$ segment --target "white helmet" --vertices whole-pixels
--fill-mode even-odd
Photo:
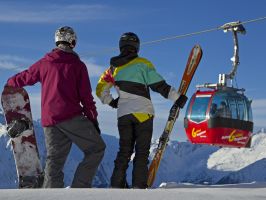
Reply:
[[[76,44],[77,38],[76,34],[73,29],[74,28],[72,28],[68,26],[63,26],[65,27],[61,27],[56,30],[55,35],[55,42],[57,46],[61,43],[68,43],[72,49],[73,48],[74,48]]]

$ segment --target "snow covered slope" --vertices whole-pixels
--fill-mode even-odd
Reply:
[[[149,190],[131,189],[86,189],[36,189],[18,190],[20,189],[12,190],[0,190],[0,199],[7,200],[5,199],[20,200],[65,200],[81,199],[100,200],[165,200],[163,199],[172,200],[178,200],[176,199],[185,200],[240,200],[261,200],[266,199],[266,185],[238,185],[227,187],[219,186],[221,187],[200,187],[191,185],[190,187],[180,187],[173,189],[153,189]]]
[[[257,181],[261,182],[266,180],[266,170],[258,170],[265,168],[265,161],[262,159],[266,158],[266,133],[262,132],[253,135],[251,148],[220,148],[212,146],[202,145],[195,145],[185,142],[180,143],[176,142],[171,142],[167,149],[160,167],[156,182],[157,187],[162,182],[178,182],[176,183],[184,182],[202,184],[215,184],[238,183]]]
[[[235,183],[266,182],[266,132],[261,132],[254,135],[251,148],[247,149],[220,148],[212,146],[200,145],[193,145],[187,142],[181,142],[171,141],[166,150],[157,175],[154,186],[157,187],[163,182],[187,183],[200,184],[220,184]],[[9,138],[6,133],[2,115],[0,112],[0,188],[17,188],[16,177],[16,172],[11,147],[9,143]],[[94,181],[94,187],[108,187],[110,178],[113,168],[113,164],[118,148],[118,139],[113,136],[102,134],[107,146],[104,158],[100,166]],[[64,169],[66,186],[71,185],[72,178],[79,161],[83,158],[82,154],[74,144]],[[44,166],[46,153],[43,132],[40,122],[36,121],[34,125],[38,143],[42,164]],[[151,153],[150,158],[152,159],[158,141],[154,141],[151,147]],[[131,175],[132,163],[128,171],[128,182],[131,183]]]
[[[265,172],[266,166],[266,158],[264,158],[262,159],[257,161],[238,171],[234,172],[231,173],[221,179],[218,183],[218,184],[222,184],[227,183],[225,184],[231,183],[229,184],[246,183],[250,183],[256,180],[256,182],[266,182]]]

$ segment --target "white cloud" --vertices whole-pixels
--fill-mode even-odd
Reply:
[[[0,60],[12,60],[18,62],[25,63],[31,61],[29,60],[28,59],[17,56],[9,55],[0,55]]]
[[[0,55],[0,69],[9,70],[10,70],[18,72],[22,71],[28,68],[33,62],[32,60],[24,58],[18,56],[8,55]],[[83,59],[83,62],[86,64],[88,71],[90,77],[99,77],[104,71],[106,67],[101,66],[97,64],[95,60],[92,58],[88,58],[90,59]]]
[[[104,71],[106,67],[101,66],[95,63],[97,62],[92,58],[88,59],[82,59],[85,64],[86,64],[88,71],[90,77],[99,77]]]
[[[112,109],[111,107],[107,105],[103,105],[98,99],[96,96],[97,95],[94,95],[96,102],[97,109],[98,113],[98,119],[101,131],[106,134],[115,135],[113,136],[118,136],[117,119],[117,114],[116,109]]]
[[[20,67],[15,64],[11,62],[5,61],[1,61],[0,59],[0,69],[1,69],[16,70]]]
[[[27,59],[18,56],[6,55],[0,55],[0,69],[12,70],[18,72],[23,70],[27,68],[28,67],[28,63],[32,62],[31,61]]]
[[[69,22],[84,21],[102,19],[109,19],[113,17],[113,12],[111,8],[106,6],[97,4],[93,5],[83,4],[63,5],[65,4],[51,5],[52,4],[28,5],[26,6],[21,3],[11,4],[13,5],[1,5],[0,10],[0,22],[12,22],[35,23],[48,23]]]
[[[37,120],[41,118],[41,94],[40,92],[38,93],[29,93],[29,95],[31,107],[33,118],[35,120]]]
[[[255,99],[254,101],[253,99],[252,106],[254,122],[254,126],[257,127],[266,127],[266,99]]]
[[[262,115],[266,115],[266,99],[256,99],[252,101],[252,106],[253,110],[257,113],[255,114]]]

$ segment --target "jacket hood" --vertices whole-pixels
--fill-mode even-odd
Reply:
[[[79,61],[79,57],[76,53],[68,52],[64,51],[58,48],[53,49],[51,52],[50,52],[46,54],[44,58],[49,61],[58,62],[67,62],[69,63],[76,62],[78,58]]]

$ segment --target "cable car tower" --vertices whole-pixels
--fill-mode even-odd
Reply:
[[[239,55],[238,34],[245,34],[246,30],[240,21],[227,23],[220,27],[225,32],[231,31],[233,33],[234,49],[234,54],[231,59],[233,67],[230,73],[226,74],[219,74],[219,82],[214,84],[206,83],[202,85],[197,85],[197,91],[192,96],[188,105],[184,121],[184,125],[188,139],[193,143],[198,144],[206,144],[224,147],[249,147],[250,145],[253,128],[251,102],[244,94],[245,89],[240,89],[233,87],[233,80],[236,76],[237,68],[239,64]]]

